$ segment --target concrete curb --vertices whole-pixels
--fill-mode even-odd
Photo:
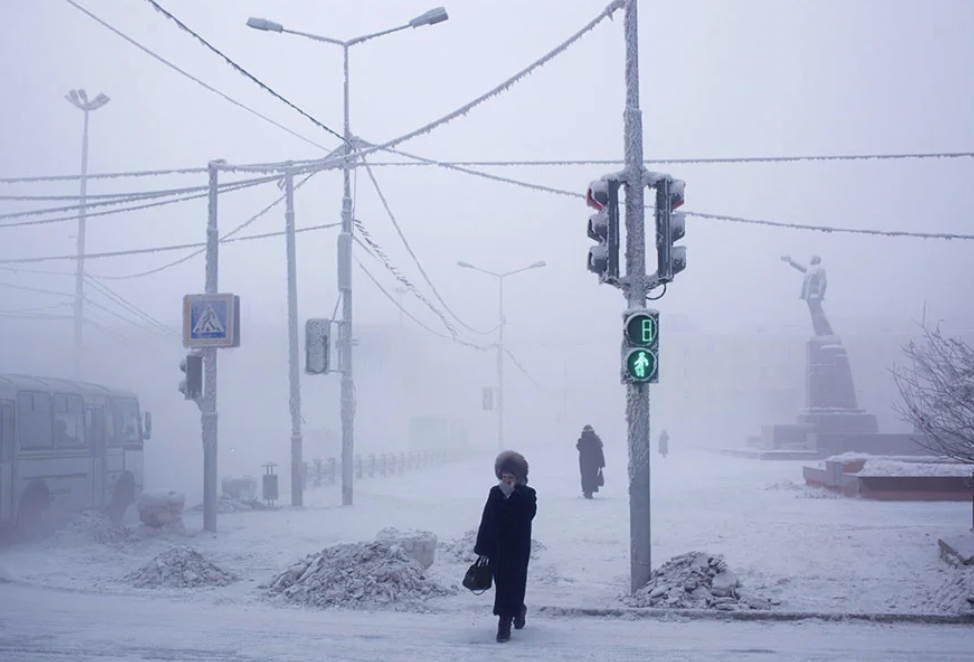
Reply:
[[[675,617],[697,620],[732,621],[791,622],[807,620],[840,621],[860,621],[890,624],[899,623],[928,624],[932,625],[957,624],[974,624],[974,613],[953,615],[948,614],[876,613],[791,612],[767,610],[730,611],[714,610],[638,608],[581,608],[542,606],[530,610],[542,615],[554,617],[577,617],[652,619],[663,619]]]

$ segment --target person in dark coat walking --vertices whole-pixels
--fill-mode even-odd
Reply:
[[[527,485],[528,463],[521,454],[511,451],[504,451],[497,456],[494,467],[499,483],[491,488],[483,512],[474,550],[475,554],[488,559],[493,578],[495,593],[493,612],[498,618],[497,642],[507,642],[511,636],[511,626],[521,630],[526,624],[525,596],[528,568],[531,552],[532,522],[536,514],[537,502],[535,490]]]
[[[602,440],[594,431],[591,425],[585,425],[576,446],[579,452],[579,465],[581,477],[582,492],[586,499],[591,499],[594,492],[598,492],[600,485],[604,483],[601,477],[601,470],[605,467],[605,463]]]
[[[669,440],[669,436],[665,428],[661,433],[658,443],[658,450],[665,460],[666,456],[667,458],[669,448],[668,444]]]

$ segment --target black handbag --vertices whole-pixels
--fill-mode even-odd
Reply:
[[[487,557],[481,557],[469,567],[464,576],[462,583],[463,587],[478,595],[483,593],[490,589],[492,585],[492,574]]]
[[[599,469],[597,479],[597,485],[600,487],[604,486],[605,484],[604,478],[603,474],[602,469]]]

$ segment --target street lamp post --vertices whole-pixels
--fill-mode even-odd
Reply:
[[[82,156],[78,213],[76,276],[73,318],[73,375],[75,379],[81,379],[82,373],[83,314],[84,292],[84,261],[86,246],[86,212],[89,118],[89,114],[107,104],[110,99],[105,95],[100,93],[90,101],[84,89],[70,91],[65,98],[73,105],[84,112],[82,144]]]
[[[343,50],[343,97],[344,119],[343,123],[344,157],[342,164],[343,178],[342,223],[338,241],[338,280],[342,301],[342,318],[339,330],[338,349],[341,380],[342,468],[342,505],[353,505],[354,407],[354,392],[352,350],[352,280],[351,273],[353,229],[351,181],[353,137],[350,128],[349,75],[349,52],[352,47],[370,40],[407,29],[438,24],[449,19],[448,13],[442,6],[432,9],[402,25],[393,28],[344,41],[323,36],[287,29],[281,24],[260,18],[249,18],[246,25],[257,30],[297,35],[316,41],[340,46]]]
[[[507,277],[530,270],[545,267],[546,261],[540,261],[518,269],[502,273],[495,272],[484,269],[460,260],[457,265],[463,268],[471,269],[492,276],[498,280],[499,290],[499,313],[497,355],[497,439],[499,452],[504,450],[504,357],[505,351],[504,338],[504,328],[506,324],[504,313],[504,281]]]

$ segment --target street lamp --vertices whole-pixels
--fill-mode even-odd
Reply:
[[[505,352],[504,343],[504,328],[506,321],[504,314],[504,281],[507,277],[527,271],[545,267],[546,261],[539,261],[527,266],[507,272],[500,273],[484,269],[464,261],[458,261],[457,265],[462,268],[474,270],[496,278],[499,286],[499,318],[498,331],[499,335],[497,347],[497,382],[498,386],[497,399],[497,418],[498,450],[504,450],[504,357]]]
[[[354,451],[354,387],[352,365],[352,278],[351,273],[353,228],[351,182],[352,154],[353,139],[350,128],[349,79],[349,51],[351,47],[382,36],[408,29],[441,23],[449,19],[446,8],[436,7],[402,25],[378,32],[368,34],[344,41],[324,36],[287,29],[281,24],[261,18],[249,18],[246,25],[257,30],[298,35],[315,41],[337,45],[343,49],[344,107],[343,145],[342,150],[344,156],[342,164],[343,177],[342,224],[338,240],[338,282],[342,300],[342,320],[339,328],[338,351],[341,374],[342,474],[342,505],[353,505],[353,477],[352,466]]]
[[[89,99],[84,89],[70,91],[65,97],[71,104],[84,112],[82,144],[82,155],[78,219],[76,273],[75,294],[73,316],[73,371],[75,379],[81,379],[82,375],[81,360],[83,335],[84,269],[84,261],[86,246],[86,205],[89,122],[89,114],[107,104],[111,99],[100,92],[94,99]]]

